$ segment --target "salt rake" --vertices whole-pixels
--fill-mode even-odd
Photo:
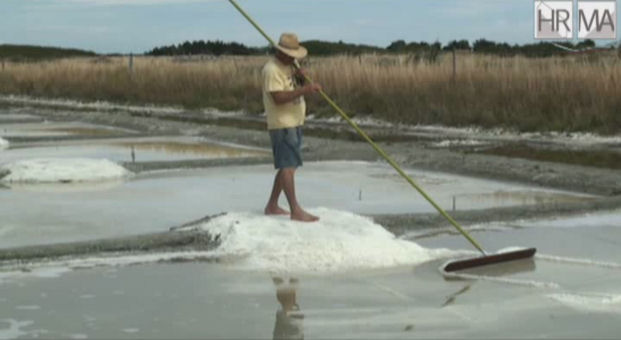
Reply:
[[[446,219],[478,250],[481,252],[482,256],[480,257],[450,261],[445,264],[442,269],[445,272],[449,272],[487,265],[502,263],[521,259],[532,258],[536,252],[536,248],[530,248],[493,254],[488,254],[477,241],[473,238],[420,187],[410,176],[406,174],[398,164],[375,143],[322,89],[318,91],[324,99],[365,141],[371,145],[373,149],[393,167],[401,177],[402,177],[415,189]],[[273,47],[277,46],[275,42],[267,34],[240,6],[235,0],[228,0],[268,42]],[[309,84],[314,82],[308,75],[304,74],[305,79]],[[296,61],[295,67],[300,68]]]

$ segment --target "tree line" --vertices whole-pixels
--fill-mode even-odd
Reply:
[[[0,59],[4,59],[14,61],[20,61],[29,60],[33,61],[58,58],[75,57],[96,56],[96,52],[68,48],[48,47],[38,46],[22,45],[2,44],[0,47]]]
[[[188,41],[175,45],[157,47],[145,53],[146,55],[159,56],[192,55],[203,54],[220,56],[218,55],[255,55],[265,53],[267,50],[263,48],[249,47],[236,42],[210,41],[199,40],[197,41]]]
[[[315,40],[308,40],[301,43],[308,49],[310,54],[318,56],[324,56],[341,54],[352,55],[357,55],[369,53],[398,53],[436,55],[443,51],[460,50],[465,50],[479,53],[503,56],[510,56],[521,55],[529,57],[539,57],[558,56],[568,54],[566,49],[581,51],[595,48],[594,40],[586,40],[575,44],[571,42],[562,42],[558,43],[544,42],[520,45],[516,44],[500,43],[484,39],[478,39],[471,44],[468,40],[453,40],[444,45],[439,42],[407,42],[403,40],[394,41],[385,47],[374,46],[370,45],[346,43],[342,41],[334,42]],[[224,55],[262,55],[268,53],[270,49],[266,47],[249,47],[236,42],[210,41],[198,40],[200,41],[188,41],[175,45],[157,47],[145,53],[146,55],[157,56],[192,55],[202,54],[219,56]]]
[[[560,56],[569,53],[559,46],[572,50],[584,51],[595,48],[595,43],[591,40],[586,40],[576,44],[569,42],[554,43],[546,42],[520,45],[516,44],[500,43],[484,39],[478,39],[471,44],[468,40],[455,40],[443,45],[439,42],[407,42],[403,40],[394,41],[385,47],[346,43],[342,41],[334,42],[315,40],[302,41],[302,44],[307,47],[311,55],[324,56],[343,54],[348,55],[358,55],[370,53],[383,54],[395,53],[410,54],[418,58],[433,61],[442,51],[463,50],[479,53],[506,56],[523,55],[529,57],[537,57]],[[199,41],[186,41],[180,44],[156,47],[145,53],[145,55],[158,56],[201,55],[266,55],[271,49],[267,47],[250,47],[240,43],[232,42],[197,40]],[[98,56],[95,52],[77,49],[37,46],[1,44],[0,49],[0,59],[19,61],[33,61],[58,58],[92,56]]]

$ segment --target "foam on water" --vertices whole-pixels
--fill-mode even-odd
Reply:
[[[4,140],[1,136],[0,138],[0,150],[6,149],[9,147],[9,143],[5,138]]]
[[[308,223],[292,221],[287,216],[277,217],[248,212],[240,213],[231,213],[217,217],[201,225],[200,228],[214,235],[220,235],[221,245],[212,253],[218,258],[231,260],[238,267],[245,269],[264,270],[279,272],[312,272],[321,273],[411,265],[449,256],[455,253],[445,249],[426,249],[413,242],[399,239],[379,225],[368,218],[348,212],[317,208],[310,211],[320,217],[320,222]]]
[[[1,166],[1,170],[7,170],[11,173],[1,179],[2,182],[33,183],[75,182],[99,181],[123,178],[131,175],[132,173],[121,166],[115,163],[105,159],[87,159],[83,158],[67,159],[43,158],[39,159],[22,160],[10,163]]]
[[[567,293],[560,293],[558,294],[549,294],[548,297],[569,307],[576,309],[594,312],[604,312],[621,313],[621,295],[581,294]]]

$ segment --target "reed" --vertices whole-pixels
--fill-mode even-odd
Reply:
[[[455,79],[451,54],[441,55],[434,63],[406,55],[378,55],[319,57],[306,60],[305,65],[314,79],[348,112],[396,122],[411,124],[442,124],[452,126],[475,126],[512,128],[524,131],[547,130],[617,133],[621,127],[621,61],[616,54],[549,58],[499,57],[461,53],[457,57]],[[103,100],[123,103],[181,105],[188,108],[212,107],[224,110],[242,110],[252,113],[262,113],[261,92],[261,67],[269,57],[231,57],[209,58],[135,57],[131,72],[126,58],[89,57],[30,63],[6,63],[0,74],[0,93],[19,94],[44,97],[58,97],[89,101]],[[309,112],[322,116],[334,114],[319,97],[308,98]]]

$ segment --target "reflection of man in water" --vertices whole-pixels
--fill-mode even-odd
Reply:
[[[276,320],[273,335],[273,339],[304,339],[303,328],[303,322],[304,316],[299,307],[296,300],[296,293],[298,280],[294,278],[290,278],[288,282],[279,277],[273,277],[273,281],[276,287],[276,295],[277,299],[281,305],[281,307],[276,313]]]

